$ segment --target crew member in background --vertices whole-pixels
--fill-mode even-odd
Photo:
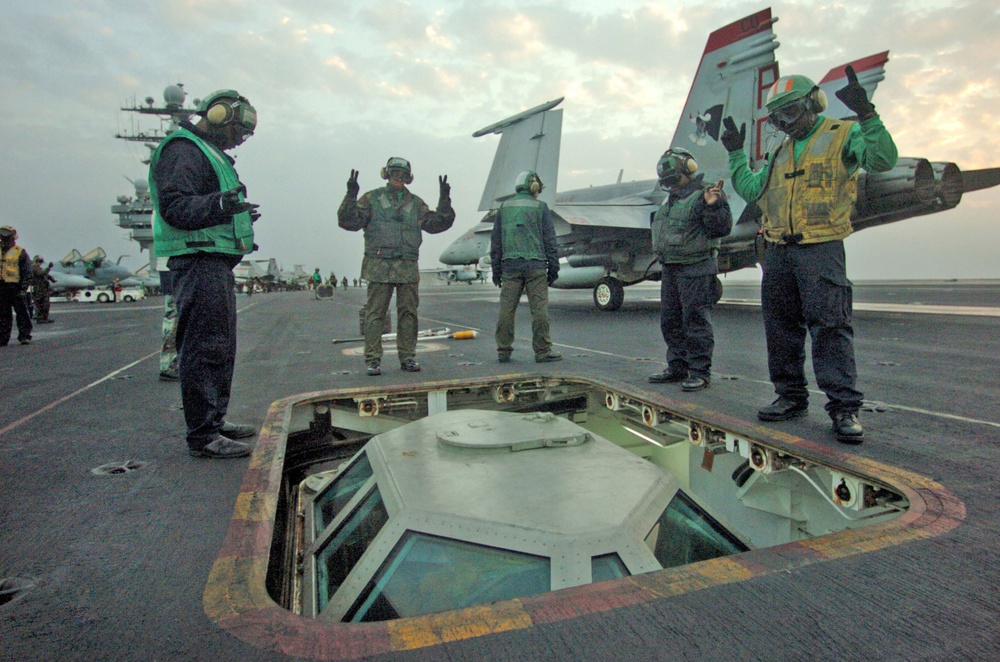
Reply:
[[[515,181],[515,197],[503,202],[494,217],[490,251],[493,283],[501,288],[496,336],[498,361],[504,363],[510,362],[513,349],[515,315],[517,306],[523,293],[527,293],[532,323],[532,345],[536,363],[558,362],[563,357],[552,350],[548,312],[548,287],[558,278],[559,266],[552,212],[546,203],[537,199],[544,185],[535,171],[520,172]]]
[[[223,152],[241,145],[255,130],[257,115],[249,101],[234,90],[220,90],[204,98],[197,112],[200,117],[196,125],[186,120],[159,145],[151,157],[149,178],[154,211],[153,231],[156,254],[168,259],[174,302],[177,308],[176,346],[179,354],[178,367],[189,452],[196,457],[224,459],[245,456],[251,452],[251,445],[236,440],[255,435],[256,427],[226,422],[236,351],[236,310],[233,269],[244,256],[255,250],[253,224],[257,217],[256,206],[245,201],[246,188],[240,182],[231,158]]]
[[[32,268],[32,297],[34,304],[34,318],[37,323],[44,324],[53,322],[49,319],[51,284],[57,281],[50,273],[54,263],[50,262],[47,267],[43,267],[44,259],[36,254]]]
[[[714,341],[711,313],[718,291],[718,252],[721,238],[729,234],[732,228],[732,214],[722,189],[723,180],[706,187],[694,157],[682,148],[667,149],[656,165],[659,182],[668,192],[668,196],[651,217],[652,247],[661,264],[660,329],[666,345],[667,370],[648,376],[650,383],[680,382],[683,391],[697,391],[709,387]]]
[[[170,382],[179,381],[178,364],[178,355],[176,343],[177,327],[177,310],[174,300],[170,271],[160,271],[161,290],[164,296],[164,314],[161,327],[161,348],[159,358],[159,380]]]
[[[421,371],[415,358],[416,350],[419,272],[418,259],[423,232],[436,234],[450,229],[455,219],[447,176],[439,177],[439,199],[436,211],[431,211],[424,201],[405,187],[414,180],[410,164],[405,158],[391,157],[381,172],[381,178],[388,181],[386,186],[367,192],[359,198],[358,171],[352,170],[347,185],[347,193],[338,210],[338,226],[349,231],[364,230],[364,256],[362,264],[362,278],[368,282],[367,300],[364,326],[366,371],[369,376],[381,375],[382,341],[385,315],[394,290],[397,304],[397,350],[402,370],[412,372]],[[347,277],[343,278],[343,287],[347,288]]]
[[[821,114],[826,107],[826,96],[810,79],[798,75],[781,77],[769,90],[766,101],[769,123],[787,135],[759,172],[750,170],[744,145],[746,126],[737,129],[732,117],[727,117],[721,141],[728,151],[733,187],[744,200],[761,208],[765,249],[761,295],[767,344],[769,373],[778,398],[757,412],[762,421],[782,421],[807,414],[808,394],[804,370],[806,330],[811,335],[813,367],[817,383],[827,396],[826,409],[837,441],[853,444],[862,443],[865,434],[857,416],[864,396],[857,390],[852,321],[852,285],[847,276],[843,239],[852,232],[850,217],[856,200],[859,167],[871,172],[889,171],[897,162],[897,148],[850,65],[846,69],[847,85],[835,94],[857,117],[857,121],[829,119]]]
[[[322,284],[322,278],[319,268],[317,267],[311,277],[310,289],[315,290],[318,286]]]
[[[18,341],[23,345],[31,344],[32,321],[27,305],[27,292],[31,279],[31,259],[23,248],[16,245],[17,232],[12,226],[1,226],[0,231],[0,251],[3,255],[0,259],[0,346],[8,346],[15,314],[18,331]]]

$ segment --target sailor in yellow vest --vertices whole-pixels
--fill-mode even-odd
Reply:
[[[2,263],[0,263],[0,346],[8,345],[12,329],[12,325],[15,313],[18,331],[18,341],[23,345],[30,344],[32,328],[31,315],[27,306],[27,290],[31,280],[31,259],[25,250],[16,244],[17,232],[12,226],[1,226],[0,231],[0,251],[2,251]]]
[[[156,255],[167,258],[173,297],[177,309],[176,338],[178,366],[189,453],[196,457],[225,459],[249,455],[251,446],[236,440],[257,434],[255,426],[235,424],[226,420],[236,353],[236,308],[233,269],[244,256],[255,249],[252,223],[257,219],[256,205],[245,201],[246,188],[240,183],[231,158],[223,152],[235,148],[253,134],[256,124],[256,110],[236,90],[220,90],[204,98],[197,112],[200,117],[196,125],[186,120],[158,146],[150,161],[150,189],[154,210],[153,230]]]
[[[746,126],[737,129],[732,118],[727,116],[721,140],[728,152],[733,188],[749,204],[757,203],[762,213],[762,233],[766,243],[761,291],[770,377],[779,398],[757,412],[762,421],[779,421],[806,415],[808,394],[804,368],[806,331],[811,335],[813,367],[817,383],[827,396],[826,410],[832,420],[836,440],[855,445],[865,437],[858,416],[864,394],[857,390],[852,321],[852,285],[847,276],[843,239],[851,233],[851,213],[855,205],[859,168],[872,172],[889,171],[897,162],[897,148],[850,65],[846,69],[848,84],[835,94],[857,117],[857,121],[830,119],[820,114],[826,107],[825,94],[805,76],[785,76],[776,81],[767,94],[768,123],[787,135],[759,172],[751,171],[743,146]]]

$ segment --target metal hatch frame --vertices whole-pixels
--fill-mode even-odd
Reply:
[[[480,378],[330,390],[300,394],[274,402],[270,408],[241,487],[223,546],[210,572],[203,599],[206,613],[215,624],[248,644],[294,656],[313,659],[347,659],[437,645],[446,642],[516,630],[653,601],[670,600],[674,596],[939,536],[959,525],[965,517],[965,504],[943,486],[928,477],[861,457],[698,406],[615,381],[556,375],[513,374]],[[793,460],[822,465],[875,486],[883,486],[903,496],[909,504],[908,510],[890,521],[664,570],[518,599],[425,616],[370,623],[334,623],[297,615],[279,605],[269,594],[267,582],[289,435],[331,420],[331,401],[356,400],[360,413],[369,408],[373,430],[381,427],[377,417],[399,405],[426,415],[474,393],[490,392],[497,404],[534,389],[544,398],[548,391],[572,391],[575,387],[605,392],[607,404],[632,408],[636,417],[655,426],[688,424],[692,444],[724,445],[756,454],[765,464]]]

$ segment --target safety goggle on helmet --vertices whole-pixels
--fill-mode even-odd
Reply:
[[[245,135],[253,135],[257,122],[257,112],[247,99],[234,90],[218,90],[202,101],[197,112],[206,118],[209,123],[216,126],[235,124],[239,126]]]

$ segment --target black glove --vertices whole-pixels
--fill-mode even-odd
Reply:
[[[492,281],[495,286],[501,287],[502,283],[502,273],[496,270],[493,270],[492,275]]]
[[[352,169],[350,177],[347,183],[347,196],[356,198],[360,190],[360,186],[358,182],[359,171]]]
[[[742,123],[738,132],[732,116],[728,116],[723,121],[725,128],[720,140],[729,153],[742,149],[744,145],[746,134],[746,124]]]
[[[261,216],[261,214],[255,210],[251,210],[250,213],[251,221],[252,223],[256,223],[259,219]]]
[[[245,194],[246,190],[245,186],[241,185],[222,193],[220,200],[220,206],[224,214],[234,216],[241,213],[255,210],[259,205],[246,202],[240,200],[240,194]]]
[[[440,198],[448,198],[450,195],[451,186],[447,181],[447,175],[443,176],[439,176]]]
[[[876,116],[874,105],[869,101],[865,89],[860,85],[856,74],[852,66],[848,65],[845,70],[848,82],[846,86],[835,93],[836,95],[844,104],[849,109],[855,113],[860,121],[866,120]]]
[[[550,286],[556,281],[558,277],[559,267],[555,266],[554,268],[550,266],[548,269],[547,278],[548,285]]]

